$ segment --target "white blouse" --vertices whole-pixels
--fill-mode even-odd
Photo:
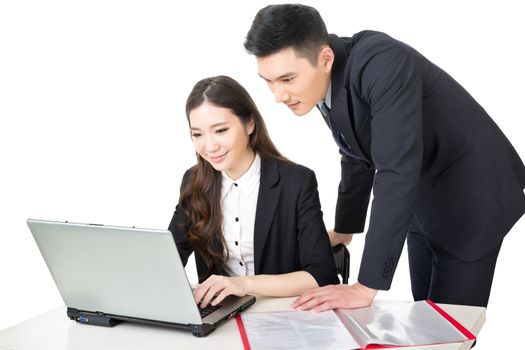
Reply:
[[[235,181],[230,178],[225,172],[222,172],[221,203],[223,218],[222,228],[229,256],[225,269],[229,276],[241,276],[254,275],[254,254],[253,241],[256,210],[260,181],[260,175],[261,161],[260,157],[257,153],[251,167],[240,178]]]

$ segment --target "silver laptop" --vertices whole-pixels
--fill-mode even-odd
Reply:
[[[205,309],[200,308],[196,303],[175,243],[170,231],[99,225],[35,220],[29,219],[27,223],[67,307],[67,317],[81,323],[106,326],[112,326],[122,321],[126,321],[167,326],[189,330],[196,336],[205,336],[225,321],[231,318],[254,303],[256,297],[248,296],[241,298],[230,296],[216,307]]]

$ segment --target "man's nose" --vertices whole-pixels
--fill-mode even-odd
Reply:
[[[274,93],[275,101],[278,103],[285,102],[289,100],[290,99],[290,95],[286,89],[282,87],[279,86],[275,88]]]

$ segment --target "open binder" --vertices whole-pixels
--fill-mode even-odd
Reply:
[[[292,311],[248,313],[236,317],[237,323],[245,350],[279,349],[375,349],[462,342],[475,340],[475,336],[433,302],[428,300],[426,301],[378,304],[358,309],[341,309],[315,313],[307,311]]]

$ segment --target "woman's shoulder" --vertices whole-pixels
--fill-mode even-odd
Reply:
[[[184,174],[182,177],[182,182],[188,181],[190,179],[194,176],[195,176],[195,172],[197,167],[197,164],[196,164],[185,170]]]
[[[197,164],[194,165],[190,167],[191,168],[186,169],[182,177],[181,184],[181,188],[185,186],[184,185],[188,183],[188,181],[192,181],[192,179],[194,179],[196,171],[197,165]]]
[[[298,181],[302,178],[309,178],[315,175],[314,171],[307,167],[303,165],[288,160],[272,159],[268,159],[265,161],[276,164],[280,175],[289,178],[293,180],[294,179]]]

